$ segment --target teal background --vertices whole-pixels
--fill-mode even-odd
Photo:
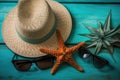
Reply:
[[[115,48],[114,52],[114,56],[117,62],[115,63],[112,59],[108,52],[105,52],[98,55],[103,57],[109,61],[110,65],[100,69],[95,68],[93,64],[84,62],[78,55],[76,51],[73,56],[76,62],[84,68],[85,72],[83,73],[82,73],[78,71],[74,68],[66,64],[61,65],[55,75],[51,75],[50,72],[51,68],[47,70],[42,70],[38,69],[36,65],[34,63],[31,68],[28,72],[20,72],[16,70],[11,62],[12,56],[13,58],[14,53],[9,50],[6,46],[2,38],[1,27],[2,29],[2,22],[3,22],[5,17],[10,10],[17,5],[17,0],[0,0],[0,80],[34,80],[32,79],[37,80],[119,80],[120,76],[120,50],[119,48]],[[78,0],[57,0],[57,1],[62,3],[69,11],[71,14],[73,22],[73,28],[70,36],[66,43],[73,44],[79,43],[79,42],[87,40],[88,38],[83,37],[78,35],[78,34],[83,33],[89,33],[89,32],[82,24],[82,23],[86,23],[94,27],[97,27],[97,20],[99,20],[103,22],[103,24],[111,8],[112,12],[112,21],[113,27],[117,27],[118,24],[120,24],[120,0]]]

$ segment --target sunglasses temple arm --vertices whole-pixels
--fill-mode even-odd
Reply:
[[[17,59],[17,55],[15,53],[12,59],[12,61],[16,59],[15,58]]]

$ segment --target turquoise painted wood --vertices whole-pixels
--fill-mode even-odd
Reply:
[[[99,4],[63,4],[70,12],[73,19],[73,27],[71,35],[67,42],[68,43],[77,43],[84,40],[84,41],[88,39],[87,38],[77,35],[80,34],[84,32],[83,30],[88,30],[84,28],[83,23],[86,23],[94,27],[97,27],[97,20],[99,20],[103,22],[103,24],[111,8],[112,12],[112,15],[113,27],[117,27],[118,24],[120,24],[120,13],[119,15],[120,11],[120,5],[116,4],[105,4],[107,5]],[[1,6],[2,4],[1,8],[2,7],[0,10],[0,23],[2,24],[3,21],[6,15],[16,4],[17,3],[0,3]],[[0,42],[4,43],[2,42],[4,42],[0,34]],[[0,27],[1,29],[1,25]]]
[[[34,80],[32,79],[37,80],[119,80],[120,72],[120,50],[119,48],[115,48],[114,52],[114,56],[116,60],[116,63],[114,62],[109,54],[105,53],[99,54],[99,56],[103,57],[109,61],[111,63],[105,67],[101,69],[96,69],[92,63],[88,63],[86,62],[78,56],[77,52],[75,52],[73,56],[76,62],[84,68],[85,72],[83,74],[72,67],[66,64],[62,65],[55,75],[51,75],[50,72],[51,68],[47,70],[42,70],[38,69],[36,65],[34,63],[31,68],[28,72],[20,72],[16,70],[11,62],[12,56],[13,58],[14,53],[9,50],[4,44],[3,45],[1,44],[0,47],[0,80],[27,80],[25,79]],[[66,43],[72,44],[87,40],[88,38],[83,37],[78,35],[78,34],[86,32],[87,33],[89,33],[89,31],[84,27],[82,23],[86,23],[94,27],[97,27],[97,20],[99,20],[103,22],[104,23],[110,9],[112,9],[112,15],[113,27],[117,27],[118,24],[120,24],[120,4],[92,4],[70,3],[62,3],[70,12],[72,17],[73,23],[73,28],[70,37],[67,41]],[[8,12],[14,7],[15,7],[17,3],[13,1],[18,1],[16,0],[8,0],[9,1],[0,3],[0,43],[2,43],[4,43],[4,42],[2,38],[1,31],[3,21]],[[105,0],[107,1],[101,0],[57,0],[60,2],[101,2],[119,2],[119,0]],[[0,0],[1,1],[7,1],[7,0]]]
[[[30,70],[26,72],[20,72],[16,70],[11,62],[12,56],[13,58],[13,53],[4,45],[0,45],[0,63],[1,61],[0,65],[1,69],[0,67],[0,80],[119,80],[120,70],[119,65],[120,67],[120,57],[119,59],[120,55],[120,54],[116,52],[120,52],[120,49],[115,49],[115,55],[114,55],[117,60],[117,63],[113,62],[113,61],[110,56],[109,54],[99,55],[105,57],[110,63],[111,64],[101,69],[99,69],[95,68],[93,64],[87,63],[82,60],[77,53],[76,51],[73,56],[76,62],[84,68],[85,72],[83,73],[82,73],[78,71],[72,67],[66,64],[60,66],[60,67],[55,75],[51,75],[50,72],[51,68],[47,70],[42,70],[38,69],[36,65],[34,63],[32,66]]]
[[[16,3],[0,3],[0,43],[3,43],[2,34],[1,35],[2,28],[2,24],[4,20],[5,17],[10,10],[14,7],[15,7]]]
[[[56,0],[54,1],[63,2],[120,2],[120,0]],[[15,1],[19,1],[17,0],[0,0],[1,1],[11,1],[9,2]]]
[[[62,2],[120,2],[120,0],[57,0],[55,1]]]

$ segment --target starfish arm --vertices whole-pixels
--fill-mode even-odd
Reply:
[[[40,51],[44,53],[54,55],[52,56],[57,56],[58,52],[57,50],[52,50],[45,48],[40,48]]]
[[[72,57],[68,57],[70,58],[66,58],[65,61],[66,62],[74,67],[78,70],[82,72],[85,71],[81,68],[83,67],[81,67],[74,61]]]
[[[64,46],[64,41],[61,34],[59,30],[56,30],[57,37],[58,41],[58,44],[59,48],[63,48],[65,45]]]
[[[57,58],[56,63],[53,67],[51,71],[51,74],[54,74],[62,62],[62,60],[63,56],[61,56]]]
[[[85,45],[85,42],[82,42],[77,45],[72,47],[73,48],[68,48],[68,52],[72,52],[71,53],[83,46]]]

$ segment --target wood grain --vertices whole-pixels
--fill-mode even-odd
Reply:
[[[83,25],[83,23],[86,23],[94,27],[97,27],[97,20],[99,20],[103,22],[103,24],[111,8],[112,12],[112,19],[113,27],[117,27],[118,24],[120,24],[120,8],[119,10],[120,5],[118,4],[105,4],[107,5],[103,4],[63,4],[69,11],[71,14],[73,22],[73,27],[70,38],[68,39],[67,43],[72,43],[72,44],[87,40],[88,38],[77,35],[85,32],[88,32]],[[17,3],[0,3],[1,7],[0,12],[0,30],[2,26],[2,23],[4,19],[7,14],[16,4]],[[1,36],[1,30],[0,32],[0,42],[2,43],[4,42]]]
[[[119,80],[120,70],[120,50],[119,48],[115,48],[114,51],[114,56],[117,62],[117,63],[114,62],[109,54],[104,53],[99,55],[100,56],[101,56],[107,60],[108,60],[110,64],[105,66],[105,68],[99,69],[95,68],[91,60],[91,63],[86,63],[82,58],[81,59],[77,53],[76,52],[73,56],[76,62],[84,68],[85,72],[86,73],[82,73],[67,65],[64,65],[60,67],[58,73],[53,76],[50,73],[50,69],[44,70],[39,69],[34,63],[32,65],[29,71],[25,72],[23,72],[17,71],[11,61],[13,57],[14,53],[9,49],[7,47],[4,42],[2,38],[2,24],[5,18],[9,11],[15,7],[18,1],[19,0],[0,0],[0,80],[28,80],[26,79],[33,80],[64,80],[62,79],[67,80]],[[111,8],[112,12],[112,27],[117,27],[118,24],[120,24],[120,0],[55,0],[61,2],[69,11],[71,13],[73,24],[71,35],[67,41],[66,43],[71,44],[75,44],[88,39],[88,38],[80,36],[79,35],[79,34],[84,33],[89,33],[89,32],[83,25],[83,23],[86,23],[94,27],[97,27],[97,20],[103,21],[102,22],[103,24]],[[21,59],[21,57],[19,56],[17,57]],[[25,60],[28,59],[27,57]]]
[[[63,2],[120,2],[120,0],[56,0],[54,1]],[[0,0],[0,2],[18,2],[18,0]]]
[[[76,52],[73,56],[76,62],[84,68],[85,72],[83,73],[80,72],[75,69],[74,68],[67,65],[65,65],[65,64],[58,68],[60,69],[58,71],[55,75],[51,75],[50,72],[51,68],[46,70],[42,70],[40,69],[33,63],[29,71],[23,72],[17,71],[12,63],[12,61],[11,61],[14,55],[14,53],[8,49],[6,45],[0,45],[0,63],[1,61],[0,65],[1,69],[0,67],[0,79],[3,80],[28,80],[26,79],[33,80],[61,80],[65,79],[63,80],[90,80],[88,79],[93,80],[119,80],[120,68],[119,69],[120,63],[119,64],[120,59],[120,55],[116,53],[119,52],[120,52],[120,49],[115,49],[115,53],[114,55],[117,60],[117,63],[114,63],[109,54],[104,54],[103,52],[104,56],[102,55],[99,55],[107,59],[110,63],[111,64],[102,69],[102,72],[101,69],[99,69],[95,68],[93,64],[91,62],[91,64],[86,62],[81,58],[79,56]],[[21,57],[22,56],[17,56],[17,60],[30,60],[32,59]],[[114,67],[111,67],[112,66]]]

